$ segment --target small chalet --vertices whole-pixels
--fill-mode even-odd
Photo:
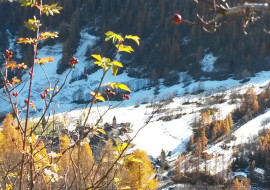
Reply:
[[[234,181],[237,177],[238,179],[239,180],[241,181],[245,178],[247,178],[247,174],[243,172],[234,172],[233,175],[234,179],[233,177]]]
[[[264,169],[255,167],[253,171],[253,176],[259,180],[264,181],[265,179],[265,170]]]

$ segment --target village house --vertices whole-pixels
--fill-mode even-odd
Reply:
[[[255,167],[253,171],[253,176],[259,180],[263,182],[265,181],[265,170],[264,169]]]

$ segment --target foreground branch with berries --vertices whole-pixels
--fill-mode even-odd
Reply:
[[[37,54],[39,42],[51,38],[58,38],[58,32],[42,32],[41,28],[42,24],[40,20],[42,15],[51,16],[56,14],[60,14],[61,7],[56,4],[47,5],[42,3],[42,0],[20,0],[21,6],[30,7],[37,10],[37,14],[25,22],[25,26],[34,33],[34,37],[19,37],[17,43],[21,43],[29,45],[33,47],[33,55],[31,64],[19,63],[13,61],[13,50],[5,50],[4,54],[5,60],[5,68],[1,73],[3,80],[3,86],[6,96],[0,97],[11,105],[13,113],[7,115],[0,132],[0,187],[8,189],[59,189],[63,188],[68,189],[105,189],[109,186],[116,189],[145,188],[153,190],[157,188],[157,180],[152,178],[154,171],[146,153],[142,151],[138,151],[129,155],[125,155],[132,141],[137,135],[126,143],[116,143],[116,147],[113,147],[112,142],[108,141],[102,151],[101,160],[96,160],[93,155],[89,142],[94,135],[101,134],[106,134],[100,123],[107,112],[119,106],[122,102],[130,99],[130,90],[126,84],[110,81],[112,82],[103,83],[106,74],[111,70],[112,74],[117,77],[118,69],[125,66],[116,58],[119,53],[130,53],[135,52],[130,45],[126,45],[126,41],[131,40],[140,46],[140,37],[131,35],[122,36],[111,31],[106,33],[105,41],[111,41],[115,48],[115,53],[112,58],[102,57],[101,55],[93,54],[94,64],[100,67],[102,71],[102,75],[98,87],[88,94],[92,97],[86,114],[82,116],[83,120],[80,130],[80,137],[75,139],[71,136],[70,132],[63,133],[61,127],[67,124],[65,120],[59,120],[55,114],[55,107],[56,103],[55,98],[61,91],[68,81],[68,77],[79,62],[78,58],[73,57],[69,61],[70,68],[63,81],[57,81],[52,83],[43,66],[49,62],[54,62],[53,57],[44,57],[37,59]],[[35,67],[41,67],[47,80],[47,84],[40,87],[39,96],[43,103],[42,109],[35,105],[32,88],[34,80],[38,80],[35,75]],[[89,121],[93,106],[101,102],[109,101],[111,96],[116,96],[120,91],[122,100],[114,106],[109,103],[108,109],[95,121]],[[134,170],[128,166],[138,165],[143,168],[138,174],[141,181],[137,183],[138,179],[133,179]],[[22,70],[27,77],[22,82],[19,76],[10,77],[18,70]],[[42,110],[40,118],[33,120],[31,112],[37,112],[37,110]],[[21,93],[24,88],[27,88],[27,97],[22,97],[24,93]],[[24,100],[22,106],[18,101],[19,98]],[[144,128],[150,120],[143,126]]]
[[[217,31],[217,29],[238,19],[241,19],[242,25],[242,30],[244,34],[247,34],[246,29],[249,24],[253,24],[261,18],[264,14],[257,15],[260,13],[270,13],[270,7],[267,1],[264,3],[253,3],[238,1],[237,2],[228,0],[205,0],[197,1],[199,0],[194,0],[198,8],[203,10],[204,14],[200,16],[200,13],[197,13],[197,21],[193,22],[187,20],[183,20],[181,16],[177,13],[173,16],[173,20],[174,24],[186,23],[193,25],[201,25],[206,32],[212,33]],[[267,28],[263,30],[267,33],[270,33]],[[205,21],[205,17],[210,17],[211,19]]]

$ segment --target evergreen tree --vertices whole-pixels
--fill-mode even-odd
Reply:
[[[167,170],[168,170],[169,166],[167,161],[166,158],[166,154],[164,150],[162,148],[160,156],[160,161],[162,169]]]

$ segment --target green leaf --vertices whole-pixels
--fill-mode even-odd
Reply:
[[[129,39],[133,40],[139,45],[140,45],[140,41],[139,43],[140,38],[137,36],[130,35],[126,35],[125,38],[125,39]]]
[[[118,61],[114,61],[111,63],[115,66],[119,67],[123,67],[122,63]]]
[[[122,44],[119,45],[118,43],[116,46],[119,52],[123,52],[122,51],[130,53],[135,51],[133,49],[131,46],[127,46]]]
[[[94,55],[90,55],[99,61],[101,62],[102,60],[101,56],[97,54],[92,54]]]
[[[116,76],[118,71],[118,67],[114,66],[112,66],[112,72],[114,76]]]

